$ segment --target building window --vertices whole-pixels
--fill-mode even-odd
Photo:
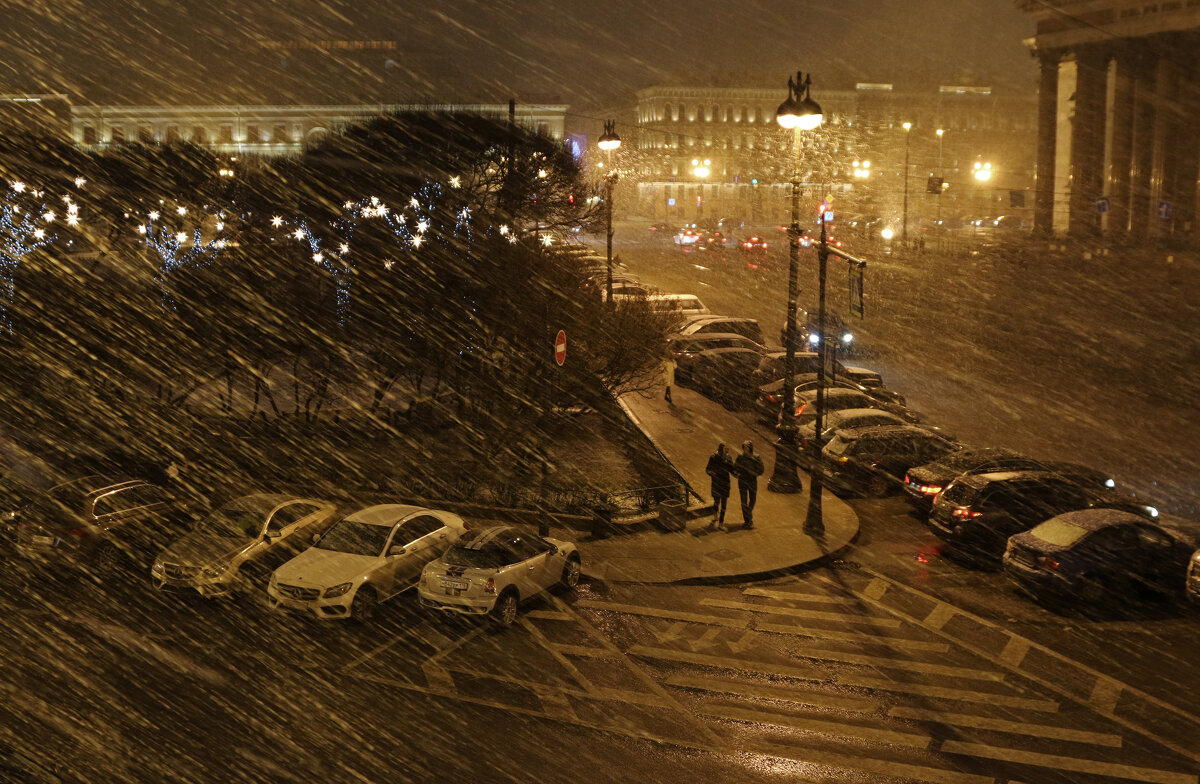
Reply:
[[[290,142],[290,134],[289,134],[286,126],[282,124],[275,124],[273,131],[273,141],[278,144],[285,144]]]
[[[86,125],[82,129],[82,143],[85,144],[93,145],[97,143],[97,132],[94,126]]]
[[[116,144],[120,144],[125,142],[125,131],[124,126],[117,125],[111,127],[110,134],[110,142]]]
[[[756,108],[752,106],[747,108],[746,113],[746,122],[754,122],[756,117]]]
[[[684,104],[680,103],[677,108],[676,120],[683,122],[686,116],[686,110]]]
[[[169,125],[166,130],[165,140],[167,144],[177,144],[181,140],[179,128],[177,125]]]
[[[195,144],[200,145],[204,145],[208,143],[208,136],[204,126],[194,126],[191,135],[191,141]]]
[[[249,124],[246,128],[246,143],[253,144],[258,144],[262,142],[262,134],[260,128],[257,124]]]
[[[138,141],[141,143],[151,143],[155,140],[152,126],[146,125],[141,125],[138,129]]]

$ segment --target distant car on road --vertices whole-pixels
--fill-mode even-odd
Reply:
[[[852,429],[838,429],[833,438],[823,449],[822,454],[827,480],[831,486],[856,495],[882,496],[900,492],[905,474],[910,467],[935,459],[958,448],[954,442],[936,433],[911,424],[869,426]]]
[[[538,536],[505,525],[470,530],[441,556],[424,568],[418,590],[421,605],[431,609],[467,615],[491,616],[497,624],[507,627],[516,622],[519,603],[557,585],[569,590],[577,586],[581,571],[581,557],[574,543]]]
[[[150,571],[153,586],[167,592],[184,592],[210,598],[227,595],[248,582],[252,569],[267,575],[284,561],[311,545],[314,537],[324,532],[333,521],[336,505],[323,500],[272,494],[251,494],[228,501],[200,520],[193,529],[158,555]]]
[[[1041,461],[1008,449],[968,447],[949,454],[932,463],[914,467],[905,478],[905,487],[911,504],[919,511],[928,514],[935,496],[947,487],[956,477],[968,474],[989,473],[1001,471],[1055,471],[1097,491],[1115,488],[1115,480],[1103,472],[1073,463]]]
[[[1200,544],[1194,534],[1129,512],[1106,509],[1087,509],[1059,515],[1009,539],[1002,561],[1005,573],[1023,591],[1042,601],[1095,603],[1102,601],[1122,603],[1145,594],[1180,596],[1183,591],[1192,554]]]
[[[311,547],[277,569],[270,579],[267,590],[271,607],[308,613],[320,620],[350,619],[361,622],[369,620],[378,604],[395,596],[418,582],[423,566],[438,557],[467,530],[466,523],[457,515],[444,511],[402,504],[380,504],[359,510],[339,520]]]
[[[693,244],[696,250],[721,250],[725,248],[726,244],[726,237],[721,231],[713,231],[701,234],[697,241]]]
[[[682,247],[695,245],[700,240],[700,232],[694,229],[688,228],[684,228],[674,235],[674,240],[675,244]]]
[[[741,240],[738,244],[741,251],[748,253],[763,253],[768,250],[769,244],[765,239],[758,235],[751,235]]]

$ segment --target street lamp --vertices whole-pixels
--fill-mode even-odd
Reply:
[[[795,399],[795,356],[797,337],[796,314],[797,310],[800,237],[800,204],[799,133],[793,133],[793,176],[791,184],[791,222],[788,229],[789,243],[788,293],[782,413],[777,431],[776,454],[772,476],[768,482],[768,490],[780,493],[798,493],[803,489],[797,473],[797,427],[794,419]],[[796,131],[816,129],[823,119],[821,108],[809,95],[811,77],[798,72],[795,79],[788,79],[789,96],[777,110],[776,120],[782,128]]]
[[[613,265],[612,242],[613,237],[612,214],[612,203],[614,187],[618,177],[617,171],[611,168],[611,152],[621,146],[621,140],[615,131],[615,120],[606,120],[604,127],[604,131],[597,141],[597,146],[608,154],[610,167],[604,178],[605,188],[606,236],[606,260],[607,264],[606,285],[606,301],[611,304],[613,300]]]
[[[912,122],[906,122],[902,124],[906,134],[904,173],[903,219],[902,240],[906,248],[908,244],[908,211],[909,189],[909,157]]]
[[[992,165],[990,162],[986,163],[976,161],[974,164],[974,177],[977,181],[984,182],[990,180],[992,173]]]
[[[698,183],[699,195],[697,199],[697,219],[699,220],[702,216],[703,192],[703,181],[710,173],[710,160],[706,159],[702,160],[697,159],[693,159],[692,163],[694,176],[698,179]]]
[[[942,201],[940,197],[944,191],[945,183],[943,163],[943,145],[944,129],[939,128],[935,131],[938,139],[938,173],[939,187],[938,198],[936,202],[936,220],[939,243],[939,250],[941,249],[942,225],[941,217]]]
[[[870,171],[871,161],[853,161],[853,177],[860,179],[867,179],[870,175]]]

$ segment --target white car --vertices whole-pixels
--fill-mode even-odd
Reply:
[[[207,598],[225,596],[248,581],[247,572],[255,571],[264,576],[280,564],[311,544],[314,536],[324,532],[333,521],[337,506],[327,501],[272,494],[252,494],[228,501],[202,520],[188,533],[159,554],[151,567],[151,581],[155,588],[167,592],[195,593]]]
[[[438,557],[467,530],[466,523],[455,514],[411,505],[383,504],[361,509],[338,521],[310,548],[278,568],[271,577],[267,590],[271,607],[307,612],[322,620],[347,619],[367,621],[378,603],[385,601],[417,583],[425,565]]]
[[[575,545],[569,542],[542,537],[507,526],[472,529],[439,559],[425,567],[418,589],[421,604],[428,608],[469,615],[491,615],[497,623],[507,627],[516,620],[518,603],[557,585],[571,590],[579,583],[581,558]]]

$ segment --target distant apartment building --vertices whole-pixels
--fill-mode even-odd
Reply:
[[[509,110],[508,104],[470,103],[443,104],[429,103],[410,104],[338,105],[226,105],[160,106],[84,105],[70,107],[70,134],[75,143],[85,147],[102,149],[110,145],[132,142],[168,143],[186,141],[207,147],[222,155],[282,156],[299,154],[309,147],[349,127],[383,115],[432,111],[507,119]],[[517,103],[514,112],[516,124],[557,139],[563,139],[566,106],[562,104],[533,105]]]
[[[811,96],[822,106],[826,120],[819,130],[794,134],[779,127],[774,115],[786,95],[786,88],[653,87],[636,92],[632,105],[618,113],[618,130],[626,141],[624,198],[627,206],[645,216],[679,223],[712,216],[757,223],[786,222],[790,207],[790,185],[796,174],[807,200],[829,199],[836,211],[900,218],[907,184],[912,221],[937,216],[1025,213],[1025,194],[1032,186],[1036,96],[997,94],[987,86],[949,85],[919,91],[897,90],[885,83],[859,83],[854,89],[828,90],[814,84]],[[930,176],[941,177],[949,187],[930,192]],[[976,164],[988,167],[988,179],[975,178]]]

